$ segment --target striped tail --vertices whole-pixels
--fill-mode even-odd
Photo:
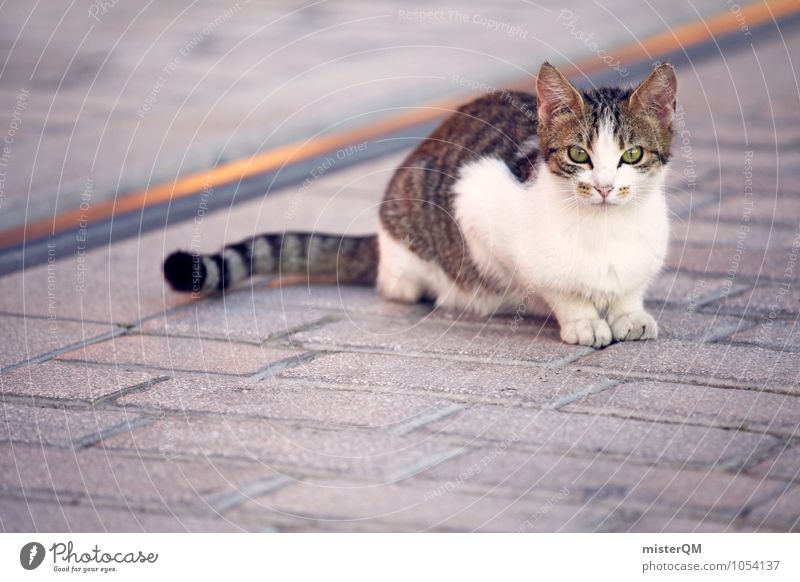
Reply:
[[[283,275],[306,275],[309,279],[327,277],[344,284],[373,284],[376,280],[378,261],[378,244],[376,235],[357,237],[311,233],[289,232],[280,234],[265,234],[239,243],[224,247],[219,254],[201,255],[178,251],[168,256],[164,263],[164,275],[174,290],[183,292],[204,293],[224,290],[253,275],[270,274]]]

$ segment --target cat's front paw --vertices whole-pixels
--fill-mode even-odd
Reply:
[[[632,313],[624,314],[614,319],[611,323],[611,329],[613,334],[613,338],[618,341],[625,341],[655,339],[658,335],[658,328],[656,320],[649,314],[644,311],[638,311]]]
[[[582,319],[565,322],[561,327],[561,331],[560,336],[563,341],[570,344],[577,344],[599,348],[604,347],[610,344],[612,340],[612,332],[608,324],[605,320],[597,318],[598,319]]]

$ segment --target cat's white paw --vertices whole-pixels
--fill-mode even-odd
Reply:
[[[658,334],[658,328],[656,320],[649,314],[643,310],[631,313],[622,315],[613,320],[611,324],[611,329],[613,334],[613,338],[618,341],[644,340],[657,338]]]
[[[610,344],[612,340],[612,332],[608,324],[605,320],[597,318],[598,319],[583,319],[566,322],[561,326],[560,336],[563,341],[570,344],[577,344],[599,348],[604,347]]]

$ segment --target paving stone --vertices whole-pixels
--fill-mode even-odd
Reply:
[[[242,375],[253,374],[275,362],[298,355],[296,350],[262,347],[224,341],[205,339],[173,337],[128,335],[119,337],[58,356],[63,360],[100,363],[125,366],[138,365],[170,371],[187,371],[212,372]]]
[[[275,306],[285,305],[290,306],[302,307],[313,313],[316,310],[340,310],[346,313],[380,315],[395,317],[405,315],[423,314],[429,312],[430,306],[423,304],[410,304],[388,300],[381,296],[372,286],[352,286],[318,285],[311,286],[299,285],[269,290],[269,298]]]
[[[683,221],[673,220],[671,224],[671,232],[673,245],[683,246],[684,244],[693,246],[708,245],[727,247],[736,246],[740,230],[740,224],[733,222],[726,222],[692,217]],[[795,229],[776,225],[751,225],[747,235],[746,242],[748,247],[761,249],[772,248],[783,248],[791,246],[797,234]]]
[[[17,445],[1,445],[0,450],[0,469],[3,476],[0,491],[9,494],[57,498],[63,505],[77,502],[114,503],[120,506],[144,507],[161,512],[192,510],[196,513],[216,514],[216,510],[211,502],[215,496],[245,487],[249,483],[277,478],[278,474],[259,463],[233,463],[209,459],[188,460],[114,455],[98,448],[77,451]]]
[[[796,251],[789,245],[779,248],[764,249],[746,245],[746,240],[743,246],[724,246],[694,245],[690,248],[671,247],[665,262],[667,268],[680,269],[713,277],[726,277],[728,286],[749,284],[754,279],[775,280],[780,281],[784,276],[787,268],[792,262],[791,256],[796,256]]]
[[[479,531],[590,531],[608,514],[605,508],[556,505],[560,500],[529,496],[518,499],[472,494],[457,488],[431,498],[429,487],[394,484],[367,486],[349,483],[331,483],[297,484],[244,504],[240,511],[251,514],[279,512],[303,519],[329,521],[390,523],[393,530],[404,531],[434,530]]]
[[[545,406],[569,397],[573,394],[607,382],[601,374],[581,374],[562,369],[530,367],[455,361],[449,362],[426,358],[405,358],[395,355],[339,353],[322,356],[300,366],[281,372],[280,378],[297,379],[334,385],[377,387],[393,393],[408,391],[414,392],[423,391],[432,395],[449,395],[473,401],[494,401],[508,405],[523,402]]]
[[[708,305],[706,309],[722,313],[739,314],[751,317],[766,317],[796,320],[800,315],[800,288],[790,282],[788,288],[784,285],[761,284],[743,292],[723,298]]]
[[[91,340],[96,337],[113,331],[111,326],[58,320],[4,316],[0,316],[2,320],[2,334],[0,334],[0,368],[10,366],[63,348],[75,344]]]
[[[581,399],[563,408],[595,414],[612,414],[624,417],[631,416],[680,423],[692,423],[778,433],[792,437],[800,424],[800,401],[798,397],[750,390],[741,390],[648,381],[633,381]]]
[[[107,532],[151,532],[155,533],[180,532],[215,532],[242,531],[227,520],[173,514],[160,514],[136,512],[126,508],[113,508],[84,505],[78,506],[48,502],[41,502],[13,497],[0,497],[0,530],[5,533],[56,532],[88,533]]]
[[[717,206],[708,206],[698,210],[697,216],[704,219],[717,220],[721,219],[747,225],[751,223],[756,224],[771,225],[775,224],[791,228],[796,228],[798,224],[797,218],[800,214],[800,202],[791,193],[792,184],[797,178],[785,174],[776,181],[774,166],[770,177],[763,174],[757,177],[763,181],[760,191],[755,191],[753,195],[747,198],[739,192],[727,197]],[[741,178],[739,182],[731,181],[726,186],[729,192],[733,192],[737,189],[744,190],[744,184]],[[757,178],[753,176],[754,190]]]
[[[0,308],[6,312],[29,316],[56,317],[86,322],[131,323],[139,319],[191,301],[190,295],[167,293],[161,270],[165,234],[161,231],[91,251],[79,256],[62,257],[56,251],[55,262],[8,275],[0,278]],[[180,235],[181,229],[176,229],[175,234]]]
[[[463,484],[488,494],[506,490],[511,498],[533,492],[544,498],[558,497],[573,505],[604,503],[610,507],[618,506],[634,511],[652,507],[676,518],[709,513],[711,518],[719,521],[732,520],[744,507],[769,497],[784,487],[783,483],[746,476],[742,474],[733,475],[711,470],[670,469],[603,457],[574,457],[537,452],[531,454],[497,446],[477,449],[458,456],[421,474],[418,478],[433,480],[428,497],[434,497]]]
[[[666,200],[671,222],[676,222],[687,220],[700,208],[717,204],[719,197],[716,193],[716,183],[714,175],[698,176],[695,180],[694,188],[686,188],[686,182],[676,177],[684,168],[675,168],[675,162],[671,169],[675,177],[665,183]]]
[[[800,486],[795,485],[776,497],[761,504],[752,510],[747,516],[747,522],[758,526],[771,528],[776,530],[796,533],[800,531]]]
[[[625,517],[632,524],[623,531],[630,533],[715,533],[763,531],[760,528],[755,528],[744,523],[733,521],[714,521],[706,517],[683,518],[667,515],[657,515],[652,512],[648,514],[640,515],[633,514]]]
[[[700,313],[690,305],[682,309],[667,309],[651,310],[652,315],[657,319],[659,327],[659,339],[673,339],[687,341],[712,341],[728,337],[738,330],[750,327],[754,323],[734,316],[727,316],[708,313]]]
[[[725,280],[721,278],[712,276],[701,276],[670,270],[662,270],[648,288],[646,298],[649,304],[654,307],[660,308],[664,306],[685,307],[699,305],[719,296],[725,285]]]
[[[731,337],[734,342],[742,342],[781,351],[800,351],[800,328],[797,324],[797,320],[783,320],[767,317],[765,321],[749,329],[738,332]]]
[[[98,434],[113,431],[127,432],[133,429],[138,421],[138,416],[121,412],[48,408],[40,408],[18,405],[5,401],[3,408],[4,420],[0,434],[0,442],[20,442],[46,445],[69,446],[98,441]]]
[[[136,369],[127,369],[123,366],[109,367],[100,367],[54,361],[21,367],[0,375],[0,387],[3,393],[12,393],[16,395],[90,401],[122,391],[143,384],[156,378],[158,374]]]
[[[780,448],[775,455],[770,457],[748,471],[754,474],[772,478],[778,478],[796,482],[800,481],[800,447],[795,445]],[[797,436],[797,429],[793,436]]]
[[[155,318],[144,323],[141,328],[144,333],[186,337],[213,338],[260,343],[272,336],[286,333],[298,327],[312,325],[330,314],[319,309],[282,305],[276,301],[277,293],[268,290],[261,292],[241,292],[197,304],[165,316]]]
[[[707,383],[734,386],[750,386],[771,390],[778,389],[795,394],[800,394],[800,360],[792,353],[784,353],[752,347],[717,344],[693,344],[670,340],[657,340],[649,342],[626,342],[615,344],[601,351],[596,351],[581,359],[576,365],[602,369],[610,374],[616,373],[628,377],[655,376],[661,378],[678,378],[696,383]]]
[[[549,337],[557,337],[557,329],[553,321],[548,321],[549,308],[543,305],[538,307],[544,311],[540,313],[530,304],[520,311],[512,313],[499,313],[488,316],[484,316],[467,309],[455,309],[433,306],[430,311],[424,314],[425,321],[452,325],[457,322],[464,326],[480,329],[487,327],[492,327],[497,329],[514,330],[518,328],[535,328],[539,334]]]
[[[435,415],[452,407],[452,403],[445,400],[394,393],[380,393],[349,390],[345,391],[316,389],[305,383],[287,388],[287,383],[266,380],[255,383],[243,380],[205,376],[176,378],[159,384],[147,390],[130,394],[116,401],[127,407],[138,406],[157,411],[186,411],[259,416],[266,418],[316,423],[331,427],[364,427],[400,429],[407,424],[412,427],[416,421],[421,422],[429,415]]]
[[[187,417],[163,419],[134,432],[104,440],[106,448],[146,451],[174,455],[182,454],[258,460],[270,466],[274,464],[316,471],[343,473],[366,476],[372,479],[393,480],[414,473],[457,453],[458,449],[426,437],[414,437],[361,429],[324,429],[300,425],[295,421],[263,420],[239,420],[215,417]]]
[[[514,409],[477,405],[465,411],[427,425],[423,430],[428,433],[454,435],[469,442],[477,439],[486,440],[504,447],[524,445],[535,450],[563,453],[599,453],[619,455],[650,463],[667,462],[706,467],[712,466],[737,467],[754,456],[777,445],[782,441],[768,436],[711,428],[580,414]]]
[[[561,361],[575,357],[584,352],[583,348],[565,344],[552,337],[552,329],[520,327],[515,330],[491,327],[477,328],[424,320],[397,320],[349,319],[293,335],[292,340],[302,345],[330,348],[357,349],[404,354],[408,353],[462,356],[490,361],[504,361],[511,360],[550,364],[557,364]]]

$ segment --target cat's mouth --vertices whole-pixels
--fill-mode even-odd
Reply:
[[[632,197],[632,191],[630,186],[620,186],[603,192],[599,192],[591,188],[577,188],[576,193],[581,202],[587,205],[603,207],[612,206],[620,206],[626,204]]]
[[[615,193],[612,193],[606,196],[602,196],[598,194],[591,195],[587,195],[579,193],[578,199],[584,204],[590,206],[604,207],[619,206],[627,202],[627,197],[622,197]]]

